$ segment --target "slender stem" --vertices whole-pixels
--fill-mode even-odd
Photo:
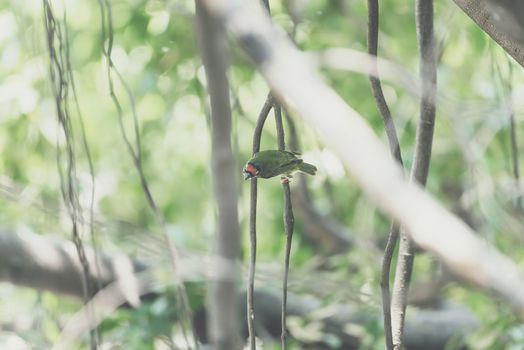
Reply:
[[[96,287],[92,281],[91,270],[85,251],[81,234],[81,227],[78,223],[82,221],[82,210],[79,200],[77,186],[74,185],[79,181],[77,177],[75,139],[71,113],[69,107],[69,93],[74,91],[72,80],[68,34],[67,17],[65,10],[63,21],[56,20],[50,2],[43,0],[43,9],[49,57],[49,69],[57,115],[58,124],[62,131],[65,139],[65,159],[62,158],[62,151],[57,139],[56,145],[57,151],[57,168],[60,178],[60,185],[63,199],[72,224],[72,240],[75,246],[82,269],[82,276],[84,301],[89,318],[93,320],[93,309],[87,305],[95,293]],[[90,330],[90,348],[94,350],[98,349],[98,331],[96,327]]]
[[[385,337],[387,350],[393,350],[393,345],[391,310],[390,275],[391,264],[395,247],[397,245],[399,234],[399,225],[392,222],[384,253],[381,270],[380,282],[382,298]],[[399,142],[395,126],[381,86],[381,82],[378,76],[378,67],[375,61],[374,66],[376,76],[370,75],[369,77],[374,98],[379,111],[384,123],[386,133],[391,153],[403,168],[403,162]],[[378,0],[368,0],[368,53],[377,57],[378,47],[379,9]]]
[[[256,264],[256,249],[257,245],[256,228],[257,200],[257,178],[251,178],[250,197],[250,223],[249,227],[250,245],[250,255],[248,279],[247,298],[247,318],[250,350],[255,350],[256,348],[255,338],[254,313],[254,283]],[[273,105],[271,94],[268,94],[265,102],[259,114],[255,128],[253,138],[253,154],[259,152],[262,132],[265,122]]]
[[[290,185],[289,187],[289,182],[283,182],[284,200],[284,212],[283,216],[284,224],[284,229],[286,236],[285,261],[284,268],[284,272],[282,292],[281,321],[281,336],[282,350],[287,349],[287,333],[286,326],[287,304],[287,290],[289,270],[289,264],[291,251],[293,231],[294,229],[294,217],[292,207]],[[274,107],[276,128],[277,132],[278,149],[282,151],[286,149],[285,141],[285,137],[282,118],[282,110],[279,104],[275,103]]]
[[[369,78],[371,84],[373,95],[383,121],[391,152],[397,161],[402,165],[402,159],[399,142],[395,126],[388,106],[383,93],[380,78],[378,78],[378,69],[377,62],[373,60],[373,69],[376,74],[370,74]],[[379,13],[379,7],[378,0],[368,0],[368,53],[377,57],[378,45]]]
[[[121,136],[127,149],[139,178],[140,184],[148,204],[161,231],[162,237],[166,246],[174,277],[174,286],[178,301],[177,306],[181,315],[180,319],[181,331],[188,348],[192,349],[188,336],[188,327],[191,332],[195,348],[200,349],[195,331],[191,324],[192,314],[184,284],[179,272],[179,254],[175,245],[172,240],[168,235],[164,217],[156,202],[146,178],[144,170],[140,132],[135,100],[131,90],[121,73],[119,72],[112,59],[112,54],[114,39],[114,33],[112,11],[112,7],[109,0],[99,0],[99,4],[101,16],[101,25],[103,40],[107,39],[107,46],[102,48],[103,54],[106,59],[106,71],[109,88],[109,93],[117,112],[118,119]],[[123,88],[127,96],[131,111],[134,134],[134,141],[130,138],[124,126],[124,111],[115,90],[115,82],[113,77],[114,75]]]
[[[420,78],[422,86],[422,96],[420,104],[420,115],[416,133],[416,140],[413,164],[411,171],[411,180],[425,186],[428,175],[432,149],[436,109],[435,101],[436,91],[436,73],[437,61],[435,45],[436,44],[433,32],[433,0],[416,0],[416,13],[417,34],[420,56]],[[393,340],[395,349],[400,349],[402,345],[402,338],[407,302],[407,295],[413,268],[415,252],[415,246],[412,240],[405,232],[401,232],[400,236],[399,253],[392,300],[392,308]]]

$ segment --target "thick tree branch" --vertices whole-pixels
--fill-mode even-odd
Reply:
[[[82,280],[83,270],[73,243],[64,241],[56,241],[30,233],[18,233],[10,231],[0,231],[0,281],[9,282],[13,284],[75,297],[83,298],[83,284]],[[134,274],[146,270],[146,265],[132,260],[122,255],[110,257],[103,254],[99,259],[100,269],[90,269],[90,278],[103,288],[117,280],[121,281],[120,288],[130,304],[135,305],[139,304],[139,295],[136,287]],[[86,247],[86,257],[89,264],[94,267],[96,256],[91,248]]]
[[[524,4],[522,1],[508,0],[454,0],[455,3],[486,33],[522,66],[524,67],[524,22],[522,18],[522,13],[524,13]]]
[[[416,184],[406,182],[397,163],[391,159],[386,149],[363,119],[352,109],[331,89],[325,84],[304,56],[293,47],[289,40],[275,29],[258,4],[250,2],[219,1],[205,0],[206,6],[224,22],[271,86],[275,94],[290,111],[301,117],[318,132],[319,137],[338,155],[361,188],[378,207],[398,221],[407,231],[418,245],[442,259],[455,274],[485,290],[495,294],[511,304],[518,315],[524,319],[524,281],[518,267],[509,259],[477,237],[471,229],[447,210]]]
[[[205,69],[211,106],[211,131],[212,147],[211,152],[212,180],[218,211],[218,228],[215,241],[215,254],[217,258],[214,264],[216,268],[213,274],[216,278],[211,280],[209,329],[214,349],[221,350],[230,350],[239,349],[243,346],[240,341],[238,311],[237,281],[230,277],[239,275],[235,264],[221,264],[222,260],[237,261],[240,256],[240,234],[237,209],[237,191],[235,162],[231,146],[231,115],[229,89],[229,84],[226,74],[227,66],[225,34],[223,26],[203,8],[201,4],[196,2],[196,19],[198,30],[200,48]],[[230,278],[219,278],[224,273]],[[228,271],[220,271],[226,267]]]
[[[250,349],[254,350],[256,348],[255,335],[254,295],[254,289],[256,262],[256,250],[257,246],[256,227],[257,199],[257,177],[251,179],[250,190],[250,217],[249,225],[250,247],[250,255],[248,279],[247,298],[247,319],[249,335],[249,343]],[[253,139],[252,153],[254,154],[260,151],[260,146],[262,133],[265,122],[273,105],[273,98],[269,93],[258,117],[254,132]]]
[[[0,231],[0,281],[7,282],[17,285],[74,297],[80,300],[83,296],[81,276],[82,269],[74,245],[70,242],[62,240],[53,240],[44,236],[27,233],[17,233],[9,231]],[[424,349],[440,349],[453,337],[467,334],[476,327],[477,321],[468,311],[461,308],[452,307],[439,310],[428,310],[415,313],[407,319],[404,344],[409,350]],[[104,305],[96,304],[95,308],[97,316],[101,310],[106,315],[113,311],[134,293],[135,297],[161,283],[153,281],[141,282],[136,281],[149,270],[145,264],[122,255],[110,256],[102,254],[100,274],[96,274],[92,277],[104,287],[120,279],[116,284],[114,289],[103,296]],[[363,324],[375,318],[366,311],[365,316],[347,306],[338,306],[337,311],[322,319],[324,333],[336,335],[341,340],[340,349],[358,349],[359,337],[346,333],[347,324]],[[281,297],[276,293],[265,290],[256,291],[255,309],[257,314],[258,329],[276,340],[280,337],[280,311]],[[302,299],[290,293],[288,303],[288,316],[306,317],[321,307],[321,302],[312,298]],[[202,312],[196,312],[194,322],[200,341],[208,342],[205,320],[201,320]],[[90,329],[87,324],[78,325],[73,323],[76,335],[80,338]],[[304,347],[308,345],[316,349],[332,349],[331,345],[320,342],[315,344],[302,343]],[[239,304],[242,309],[246,307],[245,296],[239,294]],[[248,335],[246,321],[239,323],[244,336]],[[94,255],[90,247],[86,246],[87,259],[94,259]],[[204,263],[197,267],[203,274],[209,267]],[[149,294],[149,298],[154,298],[156,294]],[[87,320],[79,319],[82,324]]]

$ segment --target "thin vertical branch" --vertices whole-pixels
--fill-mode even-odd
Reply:
[[[89,206],[89,230],[94,257],[96,273],[100,275],[101,271],[99,247],[97,238],[95,234],[94,223],[94,207],[95,185],[95,172],[91,152],[87,138],[83,116],[81,110],[71,63],[70,56],[69,33],[64,13],[65,35],[65,59],[67,75],[70,82],[71,90],[79,123],[82,142],[88,165],[91,184]],[[93,278],[92,293],[93,295],[102,289],[99,279]],[[95,334],[97,343],[101,343],[101,333],[98,326],[92,331]]]
[[[286,325],[287,303],[287,289],[289,269],[289,265],[294,225],[294,218],[292,208],[290,186],[288,181],[283,181],[282,185],[284,193],[284,211],[283,215],[284,225],[284,229],[286,236],[285,259],[282,294],[281,317],[281,347],[283,350],[287,349],[287,334]],[[278,150],[285,151],[285,136],[282,118],[282,109],[279,103],[274,99],[272,100],[275,116],[275,120],[277,135]],[[262,0],[262,4],[270,16],[271,13],[270,6],[268,0]]]
[[[84,301],[86,305],[95,292],[89,265],[82,239],[79,224],[82,220],[82,209],[79,202],[77,186],[78,179],[76,169],[76,152],[74,144],[74,131],[69,108],[69,94],[71,87],[72,72],[69,57],[69,47],[67,21],[64,12],[63,26],[55,19],[52,7],[48,0],[43,0],[43,10],[49,57],[49,68],[58,121],[59,126],[62,130],[65,141],[65,160],[62,159],[62,153],[57,136],[56,146],[57,150],[57,168],[60,178],[60,185],[63,199],[72,224],[72,240],[75,246],[82,269],[82,280]],[[90,330],[90,348],[94,350],[98,349],[98,333],[96,327]],[[89,317],[93,320],[93,309],[86,306]]]
[[[393,349],[392,327],[391,320],[390,271],[394,250],[398,240],[400,230],[399,225],[393,222],[390,227],[390,230],[387,241],[382,262],[380,282],[381,289],[386,347],[389,350]],[[374,60],[373,67],[375,75],[371,74],[369,77],[374,98],[384,124],[390,150],[392,154],[400,165],[403,167],[403,162],[398,138],[395,126],[381,86],[381,82],[378,76],[378,65]],[[379,5],[378,0],[368,0],[368,36],[367,40],[368,48],[369,55],[377,56],[378,48],[379,22]]]
[[[284,182],[282,183],[284,194],[284,211],[283,215],[284,223],[284,231],[286,236],[285,259],[282,294],[281,319],[281,338],[282,350],[287,349],[287,333],[286,326],[287,304],[287,289],[289,270],[289,266],[292,242],[292,238],[294,229],[294,217],[292,207],[291,195],[289,182]],[[275,103],[274,107],[275,119],[277,134],[278,150],[285,151],[285,137],[282,118],[282,110],[279,104]]]
[[[399,142],[395,126],[381,86],[381,82],[379,78],[377,61],[372,61],[372,69],[375,74],[370,74],[369,77],[375,101],[383,121],[391,152],[397,161],[402,165],[402,159]],[[379,5],[378,0],[368,0],[368,38],[367,36],[368,52],[370,55],[377,56],[378,48],[379,22]]]
[[[436,75],[437,61],[433,28],[433,0],[416,0],[416,20],[417,36],[420,55],[420,78],[422,86],[422,93],[419,122],[416,133],[416,141],[413,165],[411,171],[411,180],[425,186],[428,175],[431,156],[436,110],[435,100],[436,94]],[[399,258],[396,271],[392,302],[392,320],[394,349],[401,349],[402,337],[407,301],[407,295],[413,268],[415,249],[414,243],[405,232],[401,232],[399,248]]]
[[[112,53],[114,38],[113,20],[111,3],[107,0],[98,0],[101,14],[102,50],[103,54],[106,59],[106,72],[108,81],[110,97],[116,109],[121,136],[124,142],[138,175],[141,187],[149,207],[150,208],[159,227],[168,253],[171,266],[174,272],[174,286],[178,302],[177,306],[181,316],[180,320],[181,331],[188,348],[191,348],[187,333],[189,326],[192,336],[194,345],[198,349],[199,347],[195,331],[191,326],[192,314],[183,281],[180,277],[178,252],[176,247],[167,233],[165,220],[161,211],[158,206],[150,189],[149,184],[145,176],[143,162],[140,131],[135,100],[131,90],[112,60]],[[134,140],[131,140],[124,126],[124,112],[115,90],[115,86],[113,76],[117,78],[124,90],[130,105],[133,126]],[[107,39],[107,46],[105,42]]]
[[[247,299],[247,318],[250,350],[256,350],[256,337],[254,316],[254,284],[256,265],[256,251],[257,247],[256,226],[257,200],[257,183],[258,179],[255,177],[251,179],[250,194],[250,224],[249,228],[250,242],[250,257],[248,278]],[[252,151],[253,155],[260,151],[260,146],[262,131],[266,120],[270,111],[274,104],[274,100],[270,92],[259,114],[255,128],[253,138],[253,142]],[[264,7],[269,13],[270,9],[268,0],[261,0]]]
[[[251,179],[250,194],[250,222],[249,226],[250,246],[250,255],[248,279],[247,298],[247,318],[250,350],[256,350],[254,318],[254,284],[256,264],[256,250],[257,246],[256,227],[257,201],[257,177]],[[269,93],[259,115],[256,124],[253,137],[253,144],[252,153],[254,154],[260,151],[260,146],[262,131],[266,120],[273,105],[273,98]]]
[[[235,162],[231,145],[231,131],[232,125],[228,78],[226,74],[228,63],[225,46],[225,30],[215,17],[210,16],[206,9],[197,0],[196,5],[196,20],[198,31],[199,44],[206,75],[211,107],[211,133],[212,141],[211,158],[213,186],[218,210],[218,230],[215,241],[216,260],[214,264],[216,269],[214,279],[211,284],[210,303],[208,320],[210,336],[214,350],[233,350],[241,348],[239,329],[237,294],[237,280],[230,276],[237,276],[236,262],[240,255],[240,232],[238,223],[237,202],[237,192]],[[220,276],[228,276],[227,280]],[[228,269],[223,272],[219,269]]]
[[[399,224],[391,223],[390,230],[384,252],[381,269],[380,284],[381,288],[384,324],[384,328],[386,343],[386,348],[389,350],[393,349],[392,327],[391,308],[390,276],[392,257],[393,259],[394,250],[398,241],[400,229]]]
[[[417,128],[415,154],[411,174],[412,179],[425,186],[428,176],[431,157],[436,111],[436,92],[437,68],[435,40],[433,30],[433,0],[417,0],[416,5],[417,35],[420,54],[420,78],[422,89],[422,96],[420,106],[420,122]]]

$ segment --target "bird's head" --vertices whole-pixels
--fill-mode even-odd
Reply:
[[[251,178],[255,177],[258,175],[259,171],[252,163],[246,163],[248,164],[244,167],[243,172],[244,179],[247,180]]]

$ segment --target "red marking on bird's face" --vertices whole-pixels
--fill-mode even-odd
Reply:
[[[254,166],[250,163],[248,163],[244,169],[243,171],[246,179],[250,178],[255,177],[257,176],[259,172],[256,168],[255,166]]]

